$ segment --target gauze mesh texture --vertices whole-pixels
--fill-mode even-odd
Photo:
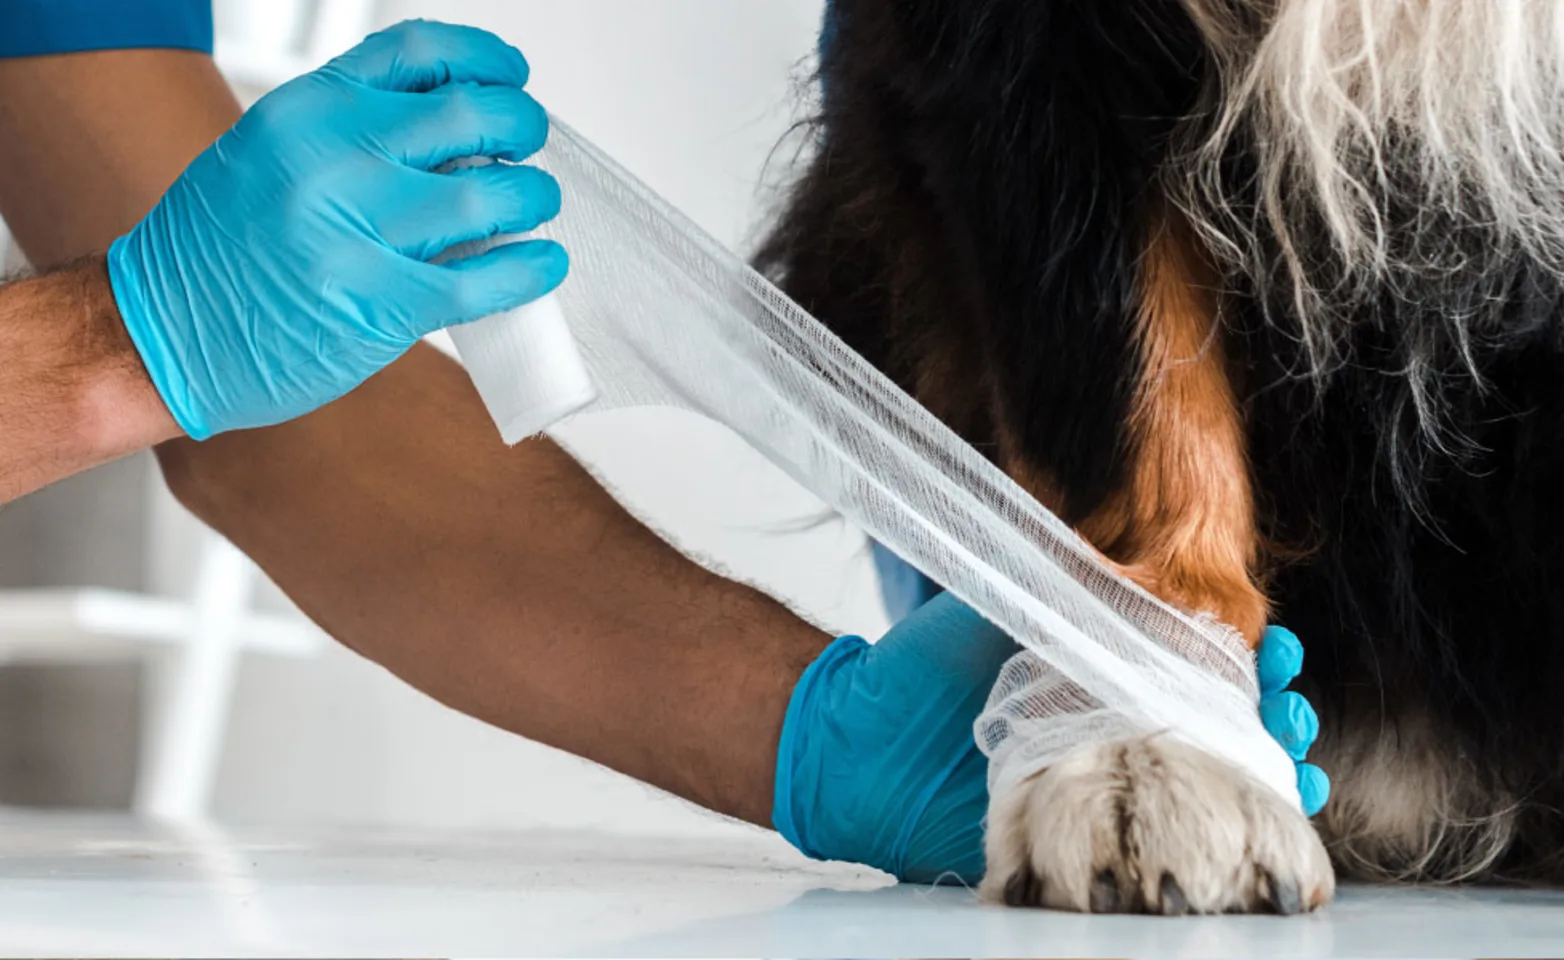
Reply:
[[[997,792],[1042,769],[1076,745],[1140,733],[1166,732],[1235,763],[1297,804],[1294,765],[1259,724],[1254,659],[1233,631],[1172,609],[1115,572],[1072,530],[806,312],[564,123],[556,121],[549,144],[534,161],[560,179],[566,201],[562,215],[540,232],[565,244],[573,269],[557,296],[600,395],[589,411],[636,405],[684,408],[724,424],[822,500],[1013,636],[1025,649],[1004,670],[974,734],[990,759],[990,786]],[[497,421],[507,422],[505,379],[526,374],[511,361],[527,339],[525,311],[455,328],[452,338]]]

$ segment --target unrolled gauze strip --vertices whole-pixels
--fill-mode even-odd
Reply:
[[[565,212],[542,232],[564,243],[572,256],[572,274],[556,296],[600,397],[590,409],[655,405],[682,407],[721,422],[837,510],[1014,636],[1028,651],[1010,669],[979,729],[996,790],[1042,768],[1075,744],[1129,732],[1166,730],[1248,770],[1297,804],[1293,764],[1259,724],[1253,659],[1230,630],[1175,611],[1108,569],[1093,550],[1012,481],[785,296],[563,123],[558,123],[539,162],[562,181]],[[507,422],[520,378],[533,376],[549,362],[530,355],[526,316],[495,317],[451,332],[496,421]]]

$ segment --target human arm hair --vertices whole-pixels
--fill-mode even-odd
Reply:
[[[830,639],[762,594],[709,573],[684,558],[625,513],[567,454],[545,439],[505,448],[462,368],[430,348],[418,346],[346,398],[284,426],[161,445],[158,457],[175,496],[253,557],[304,610],[341,641],[431,696],[489,723],[586,757],[731,816],[769,825],[777,740],[795,680]],[[208,56],[183,51],[120,51],[0,62],[0,210],[35,263],[49,264],[102,250],[146,212],[192,158],[238,118],[239,109]]]
[[[420,350],[384,371],[343,401],[282,427],[164,447],[164,473],[182,500],[253,556],[298,604],[332,635],[438,700],[489,723],[609,766],[717,811],[769,826],[773,770],[783,716],[798,676],[830,640],[763,594],[710,573],[685,558],[625,512],[571,457],[547,439],[504,447],[462,368],[435,350]]]
[[[93,258],[45,275],[0,286],[0,504],[64,478],[181,434],[149,378],[118,314],[102,258]]]

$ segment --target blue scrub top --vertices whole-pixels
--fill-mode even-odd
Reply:
[[[880,581],[882,602],[886,611],[893,623],[903,619],[942,591],[938,585],[914,567],[878,543],[871,540],[870,544],[873,558]]]
[[[170,48],[212,52],[213,43],[213,18],[210,0],[0,0],[0,57],[16,57],[100,50],[140,48]]]

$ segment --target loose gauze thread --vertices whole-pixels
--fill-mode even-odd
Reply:
[[[566,199],[563,214],[539,233],[562,242],[572,255],[572,274],[555,296],[574,341],[538,337],[524,311],[453,329],[453,340],[497,424],[514,424],[548,403],[522,381],[534,376],[556,383],[557,365],[581,362],[598,395],[585,410],[671,405],[723,423],[816,495],[1016,638],[1025,651],[1007,665],[974,734],[990,758],[990,785],[997,792],[1042,769],[1074,746],[1139,732],[1165,731],[1249,771],[1294,803],[1299,803],[1292,762],[1259,724],[1254,660],[1237,636],[1219,624],[1181,614],[1112,572],[1074,532],[793,302],[564,123],[555,121],[550,143],[535,161],[560,179]]]

